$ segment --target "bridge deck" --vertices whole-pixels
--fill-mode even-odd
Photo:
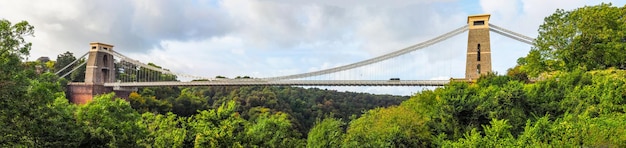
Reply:
[[[176,81],[164,82],[125,82],[109,83],[105,83],[104,86],[111,87],[138,87],[161,86],[442,86],[451,82],[448,80],[284,80],[278,81],[258,80],[250,79],[248,80],[222,80],[202,81],[180,82]]]

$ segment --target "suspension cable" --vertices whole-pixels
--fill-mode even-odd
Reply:
[[[489,23],[490,27],[490,30],[500,34],[504,35],[504,33],[508,33],[509,34],[525,40],[531,42],[530,44],[532,45],[532,41],[533,43],[535,39],[518,33],[511,31],[502,27],[500,27],[496,25]],[[505,36],[510,37],[512,36],[505,35]],[[525,43],[527,42],[523,41],[521,42],[525,42]],[[493,31],[496,30],[498,31]],[[516,40],[518,40],[517,38]],[[499,31],[501,32],[498,32]]]
[[[58,71],[54,73],[56,74],[54,75],[57,75],[61,72],[69,67],[75,63],[79,61],[86,56],[89,52],[87,52],[80,57],[76,59],[72,62],[67,65]],[[61,77],[63,77],[68,74],[63,74],[65,75]]]
[[[350,64],[342,66],[311,72],[284,76],[261,78],[259,79],[272,80],[284,80],[304,78],[317,76],[344,71],[376,63],[400,56],[429,46],[448,39],[469,30],[468,24],[434,38],[396,51],[373,58]],[[142,63],[140,61],[129,58],[115,51],[99,50],[99,52],[104,52],[115,56],[121,58],[121,60],[140,67],[167,74],[197,79],[215,80],[213,78],[209,78],[177,73],[166,70]],[[507,37],[532,45],[534,40],[534,39],[489,23],[491,32],[492,31]],[[77,59],[56,73],[57,74],[79,60]],[[88,52],[81,56],[81,59],[88,54]],[[70,73],[77,69],[76,66]],[[61,77],[67,76],[66,74]],[[81,66],[85,64],[85,61]]]
[[[87,63],[88,62],[82,62],[82,63],[75,67],[73,69],[61,76],[59,77],[62,78],[68,75],[69,74],[70,74]]]
[[[152,70],[157,71],[162,73],[167,74],[185,77],[195,79],[200,79],[213,80],[212,78],[208,78],[190,75],[178,73],[176,73],[149,65],[140,62],[140,61],[129,58],[115,51],[101,50],[98,51],[103,52],[104,52],[115,56],[120,58],[124,61],[128,62],[132,64]]]
[[[261,79],[278,80],[283,80],[303,78],[322,75],[332,73],[348,70],[368,65],[376,63],[396,57],[402,55],[412,52],[416,50],[424,48],[455,36],[468,30],[468,25],[466,25],[447,33],[446,33],[432,39],[425,41],[421,43],[410,46],[400,50],[389,53],[384,55],[369,59],[363,61],[342,66],[323,70],[298,74],[283,76],[275,77],[263,78]]]
[[[518,37],[517,37],[513,35],[502,32],[501,31],[496,29],[490,28],[490,31],[492,31],[499,34],[521,42],[531,45],[533,45],[533,40],[528,40]]]

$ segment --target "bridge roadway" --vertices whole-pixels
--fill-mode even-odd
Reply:
[[[229,79],[225,80],[194,81],[188,82],[170,81],[162,82],[123,82],[105,83],[104,86],[109,87],[140,87],[163,86],[443,86],[451,81],[449,80],[279,80],[273,81],[267,80],[245,79]]]

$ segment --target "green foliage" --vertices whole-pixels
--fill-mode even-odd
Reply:
[[[510,76],[512,80],[515,80],[527,83],[531,82],[527,73],[523,71],[522,72],[521,66],[518,65],[513,68],[508,69],[507,72],[507,76]]]
[[[479,133],[476,129],[472,129],[471,132],[467,133],[464,138],[462,138],[455,142],[450,142],[446,143],[441,147],[511,147],[515,146],[515,140],[513,136],[509,130],[511,126],[507,124],[507,120],[495,120],[495,119],[490,122],[490,126],[484,126],[484,136]]]
[[[202,110],[209,109],[206,107],[207,101],[207,100],[195,94],[189,89],[183,89],[178,97],[172,101],[172,106],[173,104],[172,111],[179,116],[183,116],[187,117],[197,113],[198,110]]]
[[[622,134],[626,126],[622,123],[626,109],[626,71],[622,70],[609,69],[607,70],[586,72],[579,70],[567,73],[553,73],[541,81],[529,84],[525,84],[507,76],[490,76],[482,77],[474,84],[460,83],[454,82],[445,87],[430,91],[423,91],[402,104],[414,112],[427,117],[426,124],[431,132],[431,136],[434,140],[434,146],[455,147],[541,147],[557,145],[562,145],[566,147],[606,147],[622,147],[626,140]]]
[[[626,147],[626,129],[625,131],[626,123],[626,116],[622,113],[618,113],[616,114],[602,115],[598,117],[591,117],[584,115],[578,115],[578,116],[567,114],[561,119],[555,121],[552,126],[553,126],[552,136],[557,138],[552,139],[551,143],[567,145],[573,145],[585,147]]]
[[[402,103],[403,106],[418,114],[430,119],[426,124],[431,133],[441,134],[447,138],[452,139],[460,138],[465,132],[474,128],[482,128],[479,126],[486,123],[489,121],[483,112],[476,112],[476,109],[482,100],[478,96],[479,87],[476,85],[469,85],[468,83],[458,82],[453,82],[441,89],[437,89],[433,91],[423,91],[410,99]]]
[[[187,132],[186,118],[182,117],[178,117],[170,112],[165,115],[150,113],[146,113],[142,114],[142,119],[139,124],[145,127],[149,133],[145,139],[141,142],[147,147],[170,148],[178,148],[183,147],[184,141],[188,131]]]
[[[425,123],[429,120],[422,115],[418,114],[403,106],[396,106],[383,109],[380,108],[369,111],[360,118],[352,121],[349,126],[344,140],[343,147],[428,147],[431,141],[431,135]]]
[[[508,81],[500,86],[494,85],[484,86],[480,90],[478,96],[481,101],[479,105],[475,107],[474,114],[479,114],[479,118],[480,117],[492,120],[497,119],[507,119],[513,127],[521,127],[526,119],[529,112],[527,109],[528,104],[526,101],[525,94],[523,90],[523,84],[518,81]],[[501,80],[508,80],[508,76],[501,76],[499,77],[494,77],[496,82],[501,82]],[[516,135],[522,128],[512,129]],[[489,79],[484,79],[480,81],[489,81]]]
[[[246,137],[248,137],[250,141],[250,145],[261,147],[304,147],[304,141],[300,140],[300,136],[298,132],[293,130],[292,126],[287,114],[281,113],[280,112],[275,114],[264,113],[257,117],[256,121],[250,124],[246,129]]]
[[[41,114],[43,116],[44,122],[36,123],[43,127],[37,129],[33,134],[37,141],[36,145],[44,147],[78,147],[81,141],[84,137],[84,134],[80,126],[76,124],[76,120],[73,113],[76,109],[75,106],[69,104],[69,103],[65,97],[59,97],[55,99],[53,104],[48,105],[49,108]]]
[[[8,20],[2,19],[0,21],[0,37],[0,54],[4,62],[8,62],[8,60],[12,60],[12,56],[19,58],[17,59],[22,59],[28,55],[31,49],[32,43],[26,42],[24,39],[25,36],[32,36],[34,33],[34,27],[29,24],[28,22],[24,21],[19,22],[13,25]]]
[[[568,71],[572,71],[577,69],[590,70],[605,69],[609,67],[626,67],[626,26],[626,10],[626,6],[622,7],[614,7],[609,4],[602,4],[595,6],[588,6],[569,11],[565,11],[560,9],[550,16],[546,17],[543,24],[539,28],[539,35],[535,41],[535,45],[527,56],[519,60],[518,64],[522,66],[522,70],[527,72],[530,76],[537,76],[541,73],[559,70]]]
[[[233,100],[231,102],[222,104],[218,109],[200,111],[197,115],[195,115],[188,121],[192,131],[194,146],[197,147],[242,147],[243,141],[245,134],[244,128],[247,120],[242,119],[236,111],[235,113],[236,104]]]
[[[307,143],[307,147],[312,148],[322,148],[337,147],[341,147],[342,142],[344,134],[342,126],[345,124],[340,120],[335,118],[327,118],[321,121],[318,120],[315,125],[308,134]]]
[[[13,25],[9,21],[2,19],[0,22],[0,104],[0,131],[0,146],[5,147],[77,147],[82,137],[82,133],[74,123],[73,108],[67,105],[67,101],[64,98],[63,88],[64,82],[56,80],[59,79],[52,74],[46,73],[35,79],[30,79],[33,75],[32,71],[24,68],[29,66],[20,61],[28,55],[31,48],[31,43],[25,42],[24,37],[33,35],[34,31],[34,27],[23,21]]]
[[[550,121],[547,116],[538,119],[535,123],[527,122],[523,133],[516,138],[509,132],[510,125],[508,125],[506,120],[493,120],[490,126],[485,126],[484,136],[475,129],[468,133],[462,138],[457,141],[446,141],[441,147],[550,147],[554,146],[565,147],[624,147],[626,139],[624,126],[626,114],[616,114],[608,115],[597,118],[590,118],[586,116],[575,116],[567,113],[564,118],[560,118],[555,121]]]
[[[73,115],[75,108],[69,104],[63,92],[64,88],[62,86],[60,81],[55,81],[59,78],[51,73],[45,73],[40,76],[38,80],[32,80],[26,97],[33,101],[28,112],[24,112],[21,116],[24,120],[22,125],[26,125],[27,130],[29,130],[27,138],[32,141],[32,145],[48,147],[74,147],[79,145],[82,138],[83,134],[79,126],[75,124],[75,118]]]
[[[69,75],[72,82],[84,82],[85,78],[86,66],[87,66],[86,64],[84,65],[79,67],[73,72]],[[82,63],[86,62],[84,58],[82,60],[81,58],[79,62],[76,63]]]
[[[138,92],[141,96],[146,97],[155,97],[155,99],[163,100],[171,103],[173,102],[169,100],[173,100],[179,96],[181,92],[181,88],[177,87],[145,87],[147,88],[143,88]]]
[[[396,105],[408,97],[384,95],[374,95],[363,93],[340,92],[317,89],[315,88],[307,89],[295,87],[191,87],[187,88],[169,87],[151,87],[149,88],[144,88],[135,94],[131,94],[129,100],[133,108],[141,112],[157,112],[163,114],[169,111],[167,109],[171,103],[171,111],[175,114],[179,116],[189,117],[195,114],[200,110],[213,109],[217,108],[222,104],[231,101],[236,101],[238,105],[236,111],[241,113],[242,118],[249,121],[256,121],[257,117],[266,112],[275,113],[281,112],[288,115],[293,127],[302,135],[306,135],[315,122],[315,119],[330,115],[347,122],[352,115],[360,115],[363,111],[377,107],[384,106]]]
[[[19,106],[8,106],[3,109],[10,109],[12,110],[2,110],[14,113],[10,115],[3,115],[3,117],[13,117],[12,121],[2,122],[10,124],[3,127],[3,132],[7,131],[1,139],[8,141],[1,143],[6,146],[25,146],[30,147],[34,146],[57,147],[66,147],[77,146],[82,138],[82,132],[79,127],[73,123],[74,119],[73,114],[73,108],[69,106],[64,96],[63,89],[58,81],[54,81],[58,78],[53,74],[47,73],[36,79],[30,81],[29,87],[20,100],[14,104]]]
[[[128,97],[128,101],[129,101],[133,109],[134,109],[141,113],[148,112],[150,112],[164,114],[171,112],[172,108],[173,105],[169,102],[164,100],[159,100],[157,99],[153,96],[149,97],[145,97],[135,92],[132,92]]]
[[[121,99],[114,98],[114,93],[94,97],[93,101],[79,107],[76,112],[77,119],[77,123],[82,126],[85,132],[85,138],[82,142],[81,146],[96,146],[119,147],[136,147],[140,145],[140,140],[145,138],[147,134],[145,127],[138,124],[142,120],[141,115],[131,108],[129,103]]]
[[[28,92],[30,82],[28,79],[28,74],[22,65],[21,60],[30,52],[31,44],[24,41],[24,36],[28,36],[33,35],[33,27],[25,21],[13,25],[8,20],[0,19],[0,107],[0,128],[0,145],[4,147],[13,146],[21,146],[23,147],[32,146],[34,142],[30,135],[31,127],[36,125],[31,124],[31,119],[36,118],[37,114],[32,112],[37,110],[34,108],[43,107],[45,100],[37,100],[26,95]]]
[[[60,70],[71,63],[72,62],[76,60],[76,57],[70,52],[68,51],[66,52],[57,56],[57,60],[54,66],[54,72],[58,72],[60,71],[61,76],[62,75],[67,73],[75,67],[71,66],[62,71],[61,72]],[[64,77],[66,79],[71,81],[71,75],[66,75],[68,76]],[[84,73],[84,70],[83,71]],[[84,82],[84,79],[83,80]]]
[[[186,122],[187,132],[183,143],[183,147],[197,146],[202,147],[237,147],[241,146],[248,147],[304,147],[306,143],[301,136],[307,133],[315,121],[314,119],[322,116],[337,117],[348,120],[350,115],[359,115],[362,111],[379,106],[386,106],[399,103],[405,97],[386,96],[382,95],[378,96],[360,93],[343,93],[332,91],[286,87],[193,87],[180,89],[176,87],[152,87],[143,89],[136,93],[131,93],[129,101],[134,109],[140,112],[147,112],[164,114],[170,111],[178,116],[189,117]],[[335,146],[343,140],[335,139]],[[145,141],[154,141],[149,138],[142,143],[151,143]],[[336,129],[343,133],[343,128]]]

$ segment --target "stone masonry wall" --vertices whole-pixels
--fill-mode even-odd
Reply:
[[[480,75],[490,73],[492,68],[491,61],[491,54],[490,41],[489,28],[481,28],[479,29],[469,29],[467,52],[466,71],[466,79],[476,79],[480,77]],[[478,61],[478,44],[480,44],[480,61]],[[478,73],[478,66],[480,63],[480,73]]]

